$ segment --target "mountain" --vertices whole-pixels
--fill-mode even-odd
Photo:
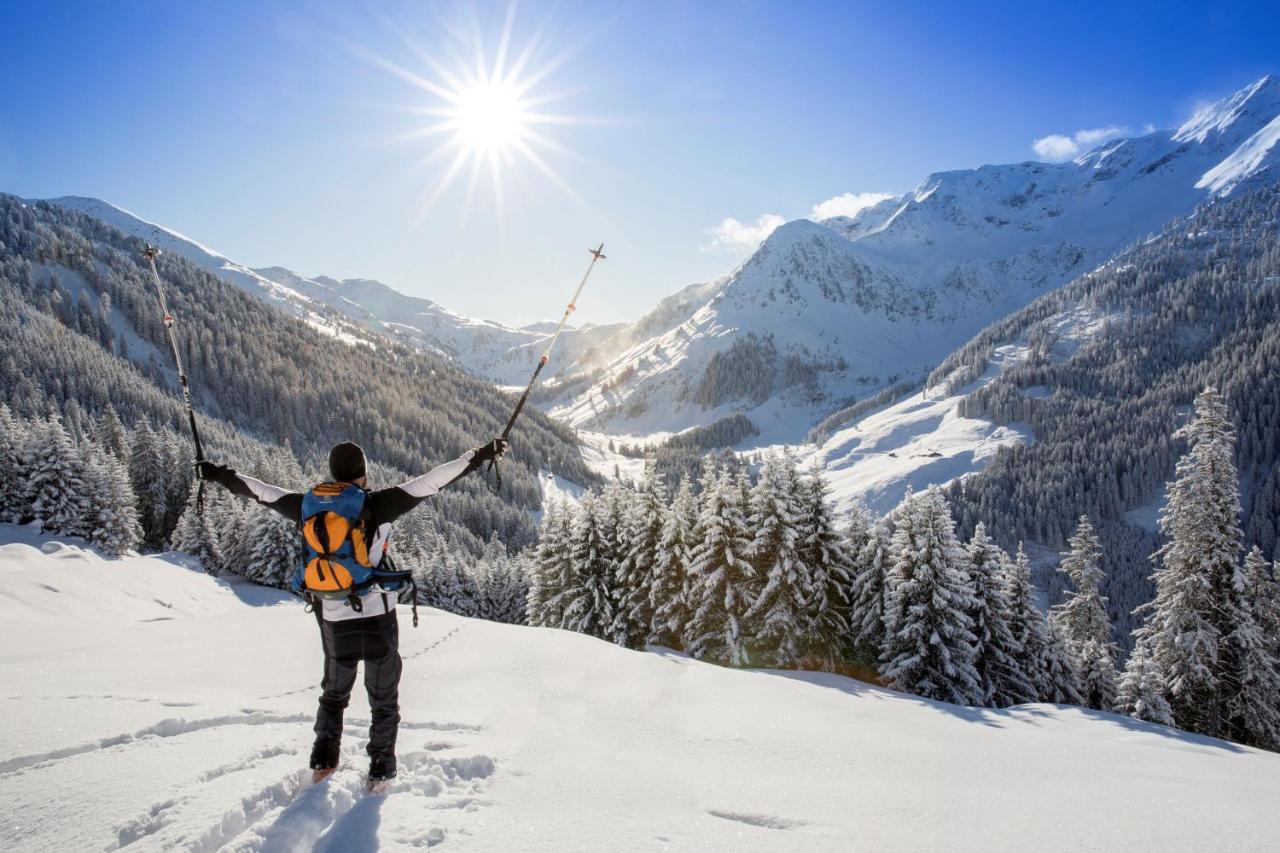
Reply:
[[[269,456],[285,453],[300,471],[319,470],[328,447],[340,440],[356,440],[380,466],[377,479],[411,473],[448,460],[500,432],[515,399],[440,358],[391,341],[357,325],[341,326],[313,311],[300,318],[291,310],[274,310],[243,290],[259,280],[237,268],[238,285],[210,272],[220,256],[206,253],[195,263],[176,250],[159,256],[158,267],[177,327],[209,456],[267,477]],[[9,408],[28,417],[59,411],[72,430],[91,431],[110,406],[129,430],[147,424],[180,435],[187,429],[149,267],[141,257],[142,241],[105,221],[63,206],[0,195],[0,385]],[[532,410],[517,426],[500,496],[477,476],[461,482],[432,502],[433,518],[448,541],[477,552],[490,531],[516,547],[534,538],[534,512],[541,507],[543,471],[581,485],[594,482],[571,431]],[[330,335],[316,334],[319,324],[330,323]]]
[[[417,630],[402,613],[399,776],[382,798],[363,795],[367,699],[358,687],[348,714],[340,768],[324,785],[304,787],[320,650],[313,619],[282,592],[209,576],[180,554],[105,560],[80,545],[0,524],[0,596],[10,625],[0,638],[8,698],[0,741],[0,795],[22,826],[5,844],[8,850],[363,850],[435,847],[493,851],[611,850],[845,851],[852,839],[877,851],[1122,849],[1136,851],[1263,850],[1274,842],[1273,805],[1280,796],[1280,756],[1119,716],[1062,705],[1025,705],[1003,710],[974,709],[921,699],[832,674],[722,668],[659,649],[639,653],[568,631],[495,624],[427,609]]]
[[[617,433],[645,433],[708,424],[735,412],[746,412],[761,430],[760,444],[799,440],[820,416],[896,382],[921,378],[951,351],[993,321],[1082,274],[1209,199],[1227,197],[1277,179],[1280,154],[1280,80],[1268,77],[1202,110],[1180,128],[1107,142],[1070,163],[1027,162],[937,173],[926,178],[916,190],[865,209],[852,218],[790,222],[775,230],[749,259],[724,280],[703,286],[697,300],[648,338],[621,337],[617,355],[605,367],[584,373],[587,388],[569,381],[553,412],[573,425]]]
[[[1207,384],[1221,389],[1235,423],[1246,547],[1257,544],[1268,558],[1280,554],[1280,379],[1280,183],[1271,183],[1209,202],[1149,240],[988,327],[944,360],[919,390],[889,404],[828,425],[802,455],[822,466],[841,506],[860,499],[882,513],[896,504],[908,488],[949,482],[960,532],[967,536],[979,521],[1008,548],[1022,541],[1038,546],[1052,563],[1082,514],[1092,517],[1103,541],[1112,618],[1123,638],[1133,625],[1133,608],[1151,599],[1149,555],[1158,547],[1156,524],[1182,445],[1174,434],[1188,416],[1192,399]],[[1061,580],[1046,574],[1039,580],[1054,594]]]
[[[338,280],[327,276],[306,277],[283,267],[249,268],[182,234],[98,199],[69,196],[48,200],[55,205],[83,212],[185,259],[256,296],[294,314],[326,334],[350,340],[365,329],[446,358],[470,372],[503,385],[523,385],[555,327],[555,323],[540,323],[522,328],[468,318],[448,310],[427,299],[405,295],[371,278]],[[620,325],[569,327],[561,336],[550,377],[569,365],[589,361],[594,347],[621,329]]]

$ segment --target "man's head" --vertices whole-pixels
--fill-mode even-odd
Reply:
[[[366,462],[364,452],[360,446],[351,442],[343,442],[334,446],[329,453],[329,466],[331,475],[334,481],[352,483],[362,480],[366,474]]]

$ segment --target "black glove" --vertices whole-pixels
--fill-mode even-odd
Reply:
[[[205,460],[201,460],[195,464],[196,474],[199,479],[225,483],[226,479],[234,473],[228,466],[215,463]]]
[[[490,442],[475,449],[472,459],[472,463],[477,466],[487,461],[496,461],[501,458],[506,453],[509,446],[509,440],[500,437],[494,439]]]

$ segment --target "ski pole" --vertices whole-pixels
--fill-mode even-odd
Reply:
[[[607,257],[603,253],[603,243],[596,249],[588,250],[592,258],[559,323],[549,341],[533,372],[528,384],[524,390],[500,437],[505,441],[508,437],[521,413],[540,374],[549,361],[550,354],[569,317],[576,309],[576,303],[582,292],[596,262]],[[494,472],[496,489],[500,490],[502,481],[496,458],[490,461],[489,469]]]
[[[161,253],[157,248],[146,243],[143,253],[148,260],[155,284],[167,338],[172,350],[194,444],[196,464],[204,461],[204,456],[193,407],[188,380],[183,367],[173,327],[174,319],[168,310],[161,280],[154,259]],[[203,499],[203,478],[198,476],[196,503],[197,511],[202,511]]]

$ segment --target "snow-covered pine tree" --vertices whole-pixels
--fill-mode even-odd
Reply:
[[[95,444],[85,446],[87,468],[86,477],[91,528],[88,538],[100,551],[110,555],[121,555],[137,547],[141,540],[141,528],[138,520],[135,497],[130,484],[127,469],[121,458]]]
[[[601,494],[597,507],[602,538],[604,559],[609,568],[609,574],[606,585],[610,599],[611,620],[604,628],[604,637],[617,644],[626,646],[631,637],[647,630],[647,625],[633,625],[625,604],[630,592],[625,571],[625,557],[629,550],[627,518],[634,492],[626,485],[616,480],[608,485]]]
[[[26,462],[26,508],[21,514],[41,522],[45,531],[87,536],[92,532],[84,460],[55,412],[45,421],[38,424],[28,432],[24,455]]]
[[[571,585],[564,591],[563,628],[602,638],[613,624],[613,594],[609,585],[614,573],[608,542],[600,522],[599,495],[589,492],[581,501],[573,520],[570,545],[575,577]]]
[[[159,432],[163,461],[163,472],[166,494],[165,503],[168,510],[165,517],[165,531],[169,532],[174,529],[190,495],[196,492],[193,451],[190,436],[181,436],[175,432]],[[216,493],[221,490],[205,489],[206,493]]]
[[[798,547],[801,564],[810,568],[812,593],[805,611],[802,653],[807,668],[831,670],[842,657],[848,644],[850,603],[849,593],[852,580],[853,564],[847,544],[849,540],[838,532],[828,502],[828,488],[817,463],[799,481],[799,538]]]
[[[1118,677],[1115,665],[1117,650],[1111,638],[1111,627],[1106,608],[1107,600],[1101,594],[1100,587],[1103,576],[1101,544],[1088,517],[1081,515],[1075,532],[1068,542],[1069,550],[1063,554],[1058,570],[1070,580],[1072,590],[1065,602],[1052,609],[1050,618],[1064,638],[1077,663],[1080,679],[1080,692],[1085,705],[1100,710],[1109,710],[1115,706]]]
[[[1146,643],[1139,642],[1130,656],[1119,684],[1116,712],[1128,715],[1141,720],[1170,726],[1174,724],[1172,710],[1164,696],[1164,683],[1162,674],[1152,658]]]
[[[859,504],[853,511],[850,523],[849,541],[851,546],[861,539],[862,544],[856,554],[850,590],[851,607],[850,618],[850,634],[855,662],[866,667],[877,668],[885,637],[884,611],[886,582],[891,560],[889,553],[892,535],[890,527],[883,518],[871,524],[869,513]],[[865,528],[865,535],[859,532]]]
[[[199,558],[205,571],[212,575],[220,575],[224,569],[224,556],[219,534],[219,526],[214,518],[217,514],[215,500],[211,495],[206,495],[205,506],[199,508],[196,490],[192,490],[173,532],[172,539],[173,548]]]
[[[1234,432],[1222,396],[1210,386],[1195,399],[1195,417],[1174,436],[1189,440],[1190,450],[1177,463],[1175,480],[1168,485],[1168,500],[1160,518],[1160,528],[1167,540],[1155,555],[1160,565],[1151,577],[1156,587],[1155,599],[1137,610],[1147,618],[1135,634],[1137,642],[1146,643],[1164,681],[1166,694],[1178,727],[1215,736],[1228,736],[1226,699],[1238,685],[1238,663],[1227,642],[1243,612],[1239,559],[1242,548],[1237,474],[1234,462]]]
[[[1044,648],[1042,672],[1044,677],[1043,688],[1043,701],[1059,704],[1083,705],[1083,698],[1080,687],[1081,677],[1079,662],[1066,636],[1060,626],[1048,621],[1047,641]]]
[[[949,507],[938,488],[931,488],[918,495],[911,495],[898,520],[891,544],[892,562],[886,588],[886,641],[881,657],[881,675],[890,687],[934,699],[967,705],[983,701],[979,675],[974,666],[974,638],[970,613],[974,606],[973,595],[966,569],[967,556],[956,538]]]
[[[245,534],[249,572],[247,576],[261,584],[282,588],[288,587],[296,570],[302,559],[301,543],[296,526],[278,514],[260,507],[251,507],[242,523]]]
[[[698,508],[689,479],[682,476],[669,506],[664,508],[660,516],[661,522],[652,570],[649,604],[652,614],[646,641],[651,644],[679,649],[682,645],[683,635],[691,616],[689,575],[692,563],[692,552],[698,520]]]
[[[1002,577],[1009,606],[1009,625],[1014,641],[1021,650],[1019,662],[1031,690],[1025,697],[1011,697],[1015,704],[1026,702],[1049,701],[1057,692],[1050,683],[1050,677],[1046,669],[1047,648],[1049,643],[1049,628],[1047,620],[1035,603],[1035,590],[1032,582],[1029,558],[1020,542],[1014,559],[1005,561]]]
[[[168,472],[166,468],[166,457],[160,442],[159,434],[144,420],[133,432],[129,461],[130,480],[137,501],[139,518],[143,531],[143,543],[147,548],[158,549],[163,547],[166,535],[165,520],[168,514],[167,499]]]
[[[526,608],[527,618],[530,625],[546,627],[563,627],[563,611],[566,595],[574,586],[576,577],[573,567],[571,545],[573,510],[558,500],[553,499],[547,504],[539,530]]]
[[[1226,641],[1238,668],[1231,679],[1232,688],[1226,697],[1225,708],[1228,733],[1233,740],[1271,750],[1280,751],[1280,661],[1275,652],[1277,640],[1275,634],[1267,635],[1263,622],[1272,620],[1267,611],[1270,580],[1267,564],[1260,550],[1255,546],[1246,557],[1242,574],[1244,598],[1242,611]]]
[[[95,439],[102,448],[123,462],[127,463],[130,452],[130,447],[125,430],[113,406],[109,402],[103,414],[98,420]]]
[[[747,662],[743,617],[754,598],[760,582],[745,555],[750,542],[745,514],[745,473],[736,477],[723,467],[704,474],[700,505],[689,558],[689,607],[691,612],[684,631],[684,648],[696,658],[739,664]]]
[[[655,568],[668,501],[666,489],[653,464],[649,463],[633,498],[628,505],[625,520],[627,550],[621,561],[619,577],[626,594],[619,616],[615,621],[615,637],[621,635],[627,648],[638,648],[647,640],[653,626]]]
[[[6,404],[0,402],[0,522],[15,522],[26,509],[24,498],[24,485],[26,478],[23,455],[26,444],[27,425],[20,419],[14,416]]]
[[[1025,702],[1036,693],[1023,662],[1025,651],[1015,638],[1011,625],[1015,620],[1005,583],[1005,567],[1009,558],[987,535],[985,524],[979,522],[967,547],[969,561],[968,570],[974,594],[974,606],[970,612],[975,639],[975,667],[979,674],[984,704],[993,707],[1005,707]]]
[[[800,662],[802,651],[802,634],[809,626],[807,612],[814,593],[813,571],[803,560],[799,545],[801,509],[797,474],[793,459],[769,452],[765,458],[749,503],[749,523],[753,536],[746,555],[763,584],[745,617],[749,634],[749,655],[754,662],[778,668],[794,667]]]

